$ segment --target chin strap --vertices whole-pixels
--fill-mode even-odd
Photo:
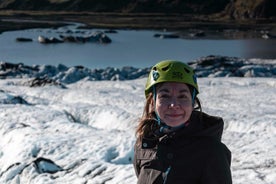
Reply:
[[[153,95],[154,103],[153,101],[154,105],[154,110],[156,117],[157,122],[160,127],[161,125],[161,120],[159,115],[158,114],[156,110],[156,99],[157,97],[156,92],[156,88],[157,87],[153,86]]]
[[[194,106],[195,102],[196,92],[195,88],[193,88],[192,97],[192,106]]]
[[[161,125],[161,126],[159,130],[160,133],[167,134],[175,131],[179,129],[181,129],[181,128],[186,126],[186,123],[184,123],[178,126],[172,127],[165,124]]]

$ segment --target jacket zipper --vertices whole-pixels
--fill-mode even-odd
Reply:
[[[165,174],[163,184],[166,184],[168,175],[171,169],[171,166],[169,166],[165,172]]]

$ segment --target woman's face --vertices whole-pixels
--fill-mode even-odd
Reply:
[[[159,115],[161,120],[168,125],[173,127],[181,125],[187,122],[189,119],[193,110],[191,93],[190,92],[189,88],[186,84],[182,83],[172,82],[167,82],[157,85],[156,92],[156,110]]]

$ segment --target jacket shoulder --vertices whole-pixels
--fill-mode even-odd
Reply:
[[[218,116],[213,116],[203,112],[194,111],[192,114],[191,119],[192,123],[194,123],[199,124],[197,125],[201,127],[200,129],[202,130],[196,135],[203,136],[209,136],[214,137],[219,140],[221,140],[222,135],[224,126],[224,123],[223,118],[222,118]]]

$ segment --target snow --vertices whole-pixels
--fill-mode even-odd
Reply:
[[[32,184],[53,184],[58,183],[67,184],[125,184],[136,183],[136,176],[132,166],[133,150],[133,145],[135,141],[135,129],[138,120],[142,113],[144,104],[144,92],[145,78],[121,81],[89,81],[84,79],[74,83],[67,84],[65,88],[53,85],[46,85],[42,87],[31,87],[27,86],[29,78],[23,79],[10,79],[0,80],[0,176],[0,183],[15,184],[25,183]],[[213,115],[222,116],[225,122],[225,130],[223,136],[223,141],[232,152],[232,166],[233,184],[274,184],[276,179],[276,78],[246,78],[230,77],[228,78],[199,78],[200,93],[199,95],[204,111]]]

